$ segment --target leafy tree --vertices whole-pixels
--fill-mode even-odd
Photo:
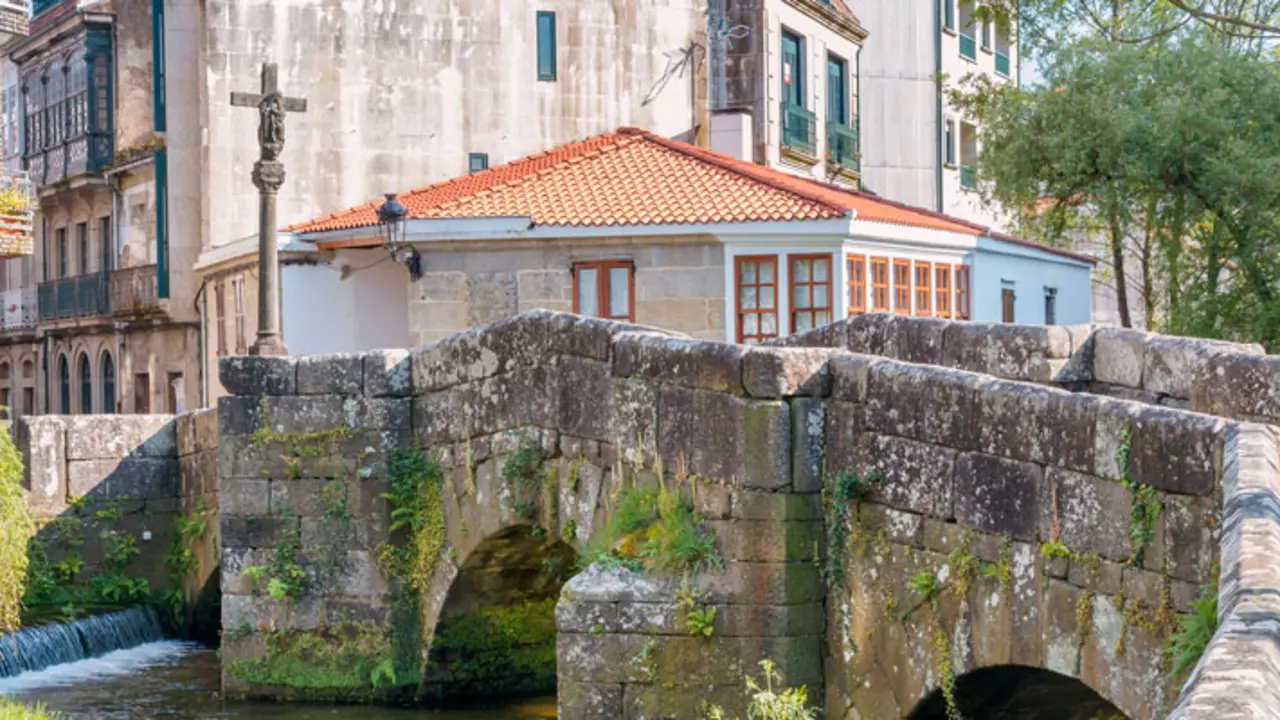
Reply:
[[[1280,300],[1276,297],[1280,269],[1280,70],[1267,55],[1234,47],[1200,30],[1131,46],[1091,37],[1055,53],[1043,67],[1044,87],[1019,89],[971,77],[950,99],[985,129],[977,171],[985,201],[1015,213],[1025,234],[1059,244],[1071,244],[1073,233],[1100,232],[1106,241],[1124,324],[1129,324],[1125,257],[1138,259],[1142,300],[1151,326],[1189,334],[1259,341],[1280,349]]]

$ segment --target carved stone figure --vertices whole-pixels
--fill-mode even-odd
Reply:
[[[285,141],[285,119],[286,109],[282,93],[277,91],[264,94],[259,105],[260,116],[259,139],[262,160],[276,161],[282,152]]]

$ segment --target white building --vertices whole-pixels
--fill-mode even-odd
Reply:
[[[947,103],[946,93],[973,72],[987,75],[997,82],[1018,83],[1019,71],[1018,49],[1007,33],[973,18],[975,0],[849,0],[870,36],[859,62],[863,188],[894,200],[933,209],[995,228],[1006,229],[1003,219],[981,206],[974,188],[973,169],[981,142],[981,127]]]

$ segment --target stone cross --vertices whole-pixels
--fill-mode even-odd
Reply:
[[[262,69],[260,94],[231,92],[231,105],[241,107],[257,107],[260,115],[258,138],[260,157],[253,167],[252,180],[259,192],[259,290],[257,338],[249,350],[250,355],[287,355],[287,349],[284,344],[280,327],[280,273],[276,240],[276,196],[285,178],[284,165],[279,159],[285,143],[285,117],[287,112],[306,112],[306,99],[284,97],[278,88],[278,71],[275,63],[266,63]]]

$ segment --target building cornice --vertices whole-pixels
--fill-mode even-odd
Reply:
[[[830,4],[821,0],[784,0],[790,5],[829,27],[845,38],[857,43],[862,43],[868,37],[868,32],[857,20],[842,13]]]

